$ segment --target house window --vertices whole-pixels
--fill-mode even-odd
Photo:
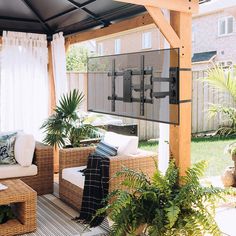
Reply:
[[[97,50],[99,56],[103,56],[104,52],[103,45],[103,43],[98,43]]]
[[[121,52],[121,40],[119,39],[115,39],[115,54],[120,54]]]
[[[224,17],[220,19],[219,18],[218,25],[218,35],[221,36],[228,35],[233,33],[233,17],[231,16],[227,16],[229,17]]]
[[[142,34],[142,49],[148,49],[152,48],[152,33],[150,32],[146,32]]]

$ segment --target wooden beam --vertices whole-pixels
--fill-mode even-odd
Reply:
[[[2,36],[0,36],[0,46],[2,43]]]
[[[191,61],[191,52],[192,42],[191,38],[192,34],[192,15],[188,13],[175,12],[173,11],[170,15],[171,17],[170,22],[172,26],[175,30],[181,41],[180,52],[179,64],[180,68],[184,68],[184,70],[180,70],[180,75],[179,73],[180,81],[180,89],[179,87],[180,95],[180,100],[185,100],[186,102],[179,104],[179,126],[171,125],[170,128],[170,152],[175,159],[176,163],[180,170],[180,175],[184,176],[188,167],[189,169],[191,162],[191,149],[190,151],[191,143],[191,102],[186,101],[192,99],[192,82]]]
[[[161,33],[165,36],[166,40],[170,43],[171,47],[176,48],[180,47],[180,39],[168,21],[167,21],[160,8],[146,6],[146,8],[148,12],[151,16],[153,18],[154,22],[159,29],[160,29]]]
[[[92,30],[84,32],[69,36],[66,37],[66,44],[72,44],[81,42],[109,35],[117,33],[139,27],[147,25],[154,23],[152,17],[147,13],[133,18],[116,23],[104,28]]]
[[[182,12],[193,13],[197,13],[199,8],[199,1],[197,0],[113,0],[116,1],[122,2],[139,5],[152,7],[163,8],[170,10]]]

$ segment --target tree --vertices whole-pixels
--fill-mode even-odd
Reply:
[[[72,45],[69,50],[67,54],[67,59],[66,57],[67,62],[66,65],[67,71],[73,71],[86,72],[87,70],[87,59],[89,55],[89,51],[85,46],[77,45]]]

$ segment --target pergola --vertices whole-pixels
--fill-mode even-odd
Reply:
[[[69,45],[124,31],[154,23],[166,38],[172,48],[180,48],[180,53],[179,63],[180,67],[180,83],[179,90],[181,103],[180,104],[180,125],[170,125],[170,150],[180,170],[180,174],[184,175],[185,171],[190,165],[191,123],[192,76],[191,69],[191,43],[192,14],[197,13],[199,5],[199,0],[16,0],[0,0],[0,30],[18,31],[47,34],[49,45],[49,65],[48,69],[51,87],[51,104],[55,104],[55,94],[50,41],[54,33],[63,32],[66,38],[65,48],[68,49]],[[170,23],[163,15],[162,9],[170,10]]]

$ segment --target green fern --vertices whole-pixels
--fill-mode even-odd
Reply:
[[[221,235],[219,228],[214,219],[214,212],[217,199],[222,198],[226,191],[219,188],[201,186],[199,177],[203,176],[206,166],[206,162],[200,162],[196,164],[191,168],[186,171],[186,176],[180,178],[178,169],[175,166],[174,162],[170,162],[169,168],[164,176],[157,169],[151,180],[142,173],[126,168],[116,174],[116,177],[123,177],[122,186],[127,190],[118,189],[114,191],[109,195],[107,200],[110,200],[110,204],[98,211],[98,215],[107,212],[108,216],[114,221],[111,231],[111,236],[136,235],[135,232],[141,225],[146,225],[146,233],[151,236],[174,236],[178,235],[185,236],[203,236],[207,233],[211,234],[215,236]]]

